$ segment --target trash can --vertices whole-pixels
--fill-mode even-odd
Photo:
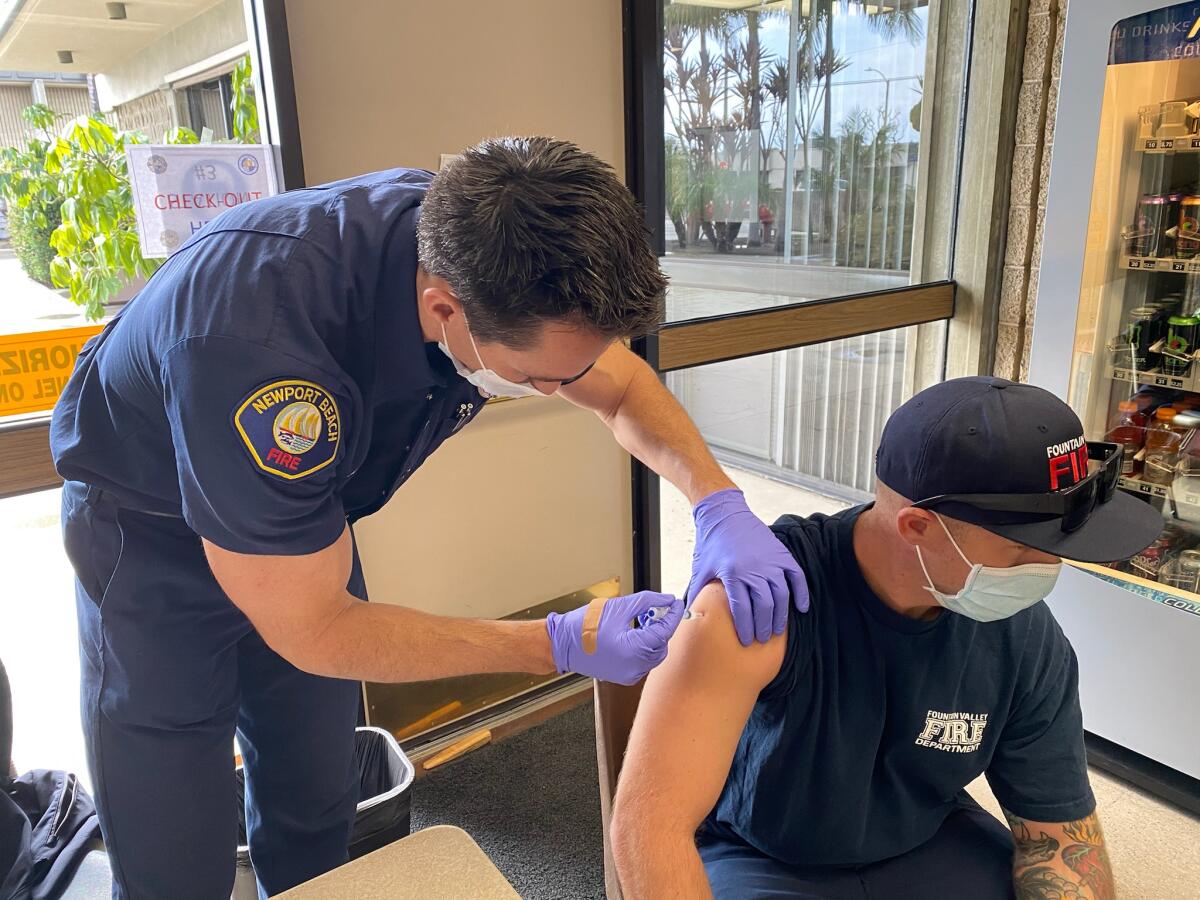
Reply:
[[[355,747],[359,773],[359,800],[349,846],[349,858],[355,859],[408,835],[411,821],[411,795],[409,789],[414,778],[414,767],[391,733],[376,727],[358,727],[355,736]],[[245,882],[248,874],[252,877],[246,833],[244,799],[244,778],[242,766],[236,768],[239,833],[239,843],[237,850],[238,883]]]

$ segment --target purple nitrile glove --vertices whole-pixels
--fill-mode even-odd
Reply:
[[[627,685],[634,684],[665,659],[669,640],[682,619],[684,602],[670,595],[651,592],[641,592],[628,596],[611,598],[605,601],[597,621],[587,619],[591,604],[564,614],[551,613],[546,621],[556,668],[561,673],[573,672],[606,681]],[[633,621],[653,607],[667,607],[667,614],[635,629]],[[591,641],[584,635],[589,629],[593,631]]]
[[[696,539],[692,576],[687,592],[688,602],[692,601],[704,585],[714,580],[721,580],[727,593],[736,631],[741,644],[748,647],[755,639],[763,643],[786,629],[789,602],[794,602],[799,612],[808,612],[809,598],[807,581],[798,563],[770,529],[750,511],[740,490],[726,489],[710,495],[695,506]]]

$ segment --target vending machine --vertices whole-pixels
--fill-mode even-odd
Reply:
[[[1087,438],[1120,443],[1123,453],[1121,487],[1162,512],[1164,529],[1158,542],[1131,561],[1069,566],[1049,602],[1079,658],[1084,724],[1095,745],[1128,752],[1129,765],[1144,764],[1177,800],[1195,808],[1200,802],[1200,738],[1200,1],[1167,6],[1143,0],[1072,0],[1067,15],[1029,379],[1067,399],[1083,421]]]

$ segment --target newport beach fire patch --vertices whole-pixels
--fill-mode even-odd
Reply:
[[[289,480],[304,478],[329,465],[335,458],[340,439],[340,417],[336,401],[328,391],[313,382],[289,379],[272,382],[255,390],[238,407],[234,416],[234,424],[255,463],[263,470]]]

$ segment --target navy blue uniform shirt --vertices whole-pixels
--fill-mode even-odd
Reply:
[[[897,856],[929,840],[962,798],[963,788],[983,772],[1002,806],[1019,817],[1056,823],[1084,818],[1095,809],[1086,769],[1074,652],[1044,602],[1008,619],[984,624],[945,610],[933,621],[915,621],[887,607],[867,586],[853,551],[852,535],[859,508],[833,516],[783,517],[772,527],[806,572],[811,594],[810,612],[790,615],[785,658],[778,676],[763,691],[741,736],[726,784],[704,827],[718,834],[732,834],[770,856],[793,865],[862,865]]]
[[[347,523],[379,509],[430,453],[480,411],[483,398],[421,334],[416,303],[416,225],[431,173],[418,170],[390,170],[277,196],[230,210],[207,225],[170,258],[121,314],[84,348],[53,415],[50,449],[62,477],[96,485],[130,508],[183,517],[195,532],[227,550],[253,554],[305,554],[330,545]]]

